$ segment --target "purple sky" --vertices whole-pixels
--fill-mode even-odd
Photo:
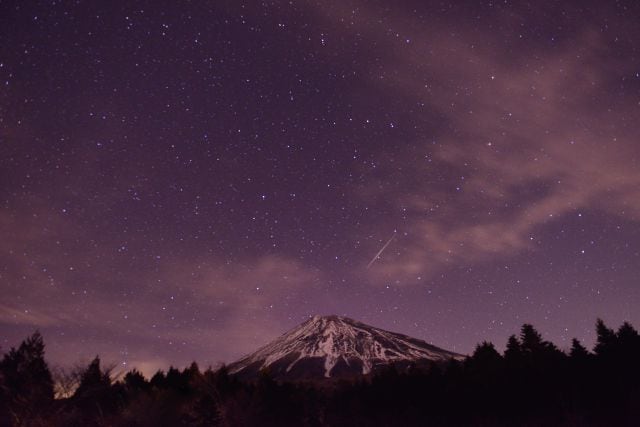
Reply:
[[[499,348],[528,321],[563,349],[574,336],[592,346],[597,316],[614,327],[627,320],[640,327],[640,5],[636,2],[415,2],[362,1],[292,2],[116,1],[0,1],[0,345],[5,352],[37,328],[43,332],[52,364],[72,364],[100,354],[105,361],[146,371],[196,361],[205,366],[234,360],[315,314],[341,314],[466,354],[481,340],[492,340]],[[372,258],[392,239],[374,263]]]

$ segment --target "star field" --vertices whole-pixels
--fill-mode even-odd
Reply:
[[[0,345],[5,351],[37,328],[45,335],[48,358],[61,366],[100,355],[104,360],[148,372],[197,360],[202,366],[230,361],[262,345],[312,315],[333,313],[420,338],[454,351],[468,353],[483,339],[499,346],[525,322],[533,323],[546,338],[568,348],[572,336],[592,345],[597,316],[614,325],[626,320],[640,325],[640,142],[640,97],[639,6],[633,2],[401,2],[363,1],[175,2],[140,1],[103,3],[80,1],[0,1]]]

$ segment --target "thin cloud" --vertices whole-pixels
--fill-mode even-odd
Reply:
[[[454,22],[449,27],[421,29],[411,26],[412,42],[400,48],[396,39],[379,36],[382,29],[403,27],[399,23],[412,21],[410,16],[386,16],[376,20],[373,10],[359,8],[358,13],[369,17],[342,31],[360,31],[377,44],[381,55],[390,57],[395,66],[385,79],[372,79],[371,84],[383,94],[404,93],[407,108],[424,108],[425,114],[421,128],[433,130],[407,148],[390,149],[381,155],[377,170],[369,173],[365,184],[353,189],[364,201],[385,206],[396,223],[401,224],[398,248],[387,253],[366,272],[373,282],[415,283],[418,276],[429,276],[451,265],[466,265],[501,256],[508,257],[536,247],[534,243],[537,231],[564,216],[595,209],[609,215],[640,218],[640,147],[635,142],[631,122],[640,118],[638,107],[615,97],[615,88],[624,73],[635,74],[623,60],[611,53],[611,40],[589,25],[571,30],[573,35],[541,55],[534,49],[518,52],[507,46],[503,50],[485,47],[498,45],[502,40],[490,34],[456,31]],[[375,252],[382,236],[368,243],[368,250]],[[332,19],[345,10],[331,10],[326,14]]]

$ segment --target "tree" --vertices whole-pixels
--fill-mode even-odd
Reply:
[[[51,373],[44,358],[44,342],[41,334],[37,330],[33,335],[22,342],[18,349],[12,348],[4,357],[0,363],[0,376],[4,393],[3,399],[6,407],[15,424],[20,425],[43,414],[52,402],[54,395],[54,387]]]
[[[170,366],[167,372],[165,381],[164,383],[167,388],[177,393],[186,395],[189,391],[189,373],[186,369],[182,372],[176,368],[172,366]]]
[[[485,406],[489,404],[489,397],[495,401],[495,393],[503,381],[504,371],[504,359],[496,349],[492,343],[485,341],[477,346],[472,356],[467,359],[465,364],[467,377],[471,383],[475,388],[475,393],[478,397],[477,403],[481,406]]]
[[[158,370],[152,377],[150,380],[150,383],[152,387],[160,388],[164,387],[165,381],[166,381],[166,377],[164,371],[160,370]]]
[[[619,328],[616,334],[617,341],[615,351],[615,362],[619,367],[620,376],[624,378],[624,381],[637,382],[640,378],[640,366],[637,362],[640,358],[640,336],[630,323],[624,322]]]
[[[475,369],[480,370],[489,370],[494,371],[500,366],[503,360],[502,357],[491,342],[484,341],[476,346],[475,350],[472,356],[468,359],[468,363]]]
[[[516,362],[516,363],[521,361],[523,352],[520,342],[515,335],[511,335],[508,339],[505,352],[504,353],[504,357],[507,362],[512,363]]]
[[[615,351],[614,347],[616,346],[617,338],[615,332],[611,329],[607,327],[602,319],[597,319],[596,326],[597,341],[594,349],[595,353],[599,356],[604,356],[610,354]]]
[[[520,337],[521,343],[521,348],[523,352],[528,353],[535,353],[540,352],[543,348],[545,344],[541,336],[534,327],[530,324],[524,324],[521,329],[521,333]]]
[[[521,329],[521,348],[524,359],[529,368],[534,368],[539,370],[548,371],[553,368],[559,368],[562,361],[567,356],[562,352],[552,343],[543,339],[540,333],[530,324],[524,324]]]
[[[619,328],[616,334],[619,346],[625,350],[622,351],[628,352],[632,352],[637,348],[640,343],[640,336],[633,326],[629,322],[624,322]]]
[[[99,356],[96,356],[81,375],[80,383],[76,391],[75,396],[87,395],[88,394],[93,394],[111,386],[111,369],[102,370]]]
[[[569,355],[572,360],[578,361],[582,361],[587,359],[591,355],[588,351],[581,343],[578,339],[574,338],[572,340],[572,346]]]
[[[137,369],[133,369],[127,373],[124,377],[123,381],[125,386],[128,391],[132,391],[147,390],[150,388],[150,385],[142,374]]]
[[[79,365],[71,368],[66,368],[58,366],[53,368],[52,373],[54,383],[55,399],[62,399],[71,397],[75,392],[80,382],[83,370]]]
[[[72,406],[80,412],[75,413],[78,418],[73,423],[84,425],[97,424],[105,424],[105,418],[114,413],[116,409],[118,400],[117,389],[121,388],[112,386],[112,381],[111,374],[113,367],[102,368],[99,356],[96,356],[81,373],[79,385],[71,400]]]

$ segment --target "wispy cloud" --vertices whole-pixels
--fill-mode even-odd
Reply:
[[[364,201],[384,205],[400,231],[397,245],[368,270],[371,281],[414,283],[417,276],[428,276],[448,265],[465,265],[498,256],[507,257],[535,247],[536,233],[557,219],[587,210],[640,219],[640,146],[635,142],[632,123],[640,119],[639,107],[616,95],[617,86],[637,73],[612,52],[612,40],[590,24],[572,30],[572,36],[549,46],[542,56],[533,48],[517,52],[519,28],[505,29],[499,36],[456,28],[455,21],[424,29],[409,24],[412,16],[379,16],[363,6],[356,11],[367,19],[353,19],[352,25],[339,27],[346,32],[360,32],[375,41],[380,53],[394,63],[393,74],[372,70],[371,86],[390,97],[402,92],[407,109],[423,109],[425,119],[418,125],[424,130],[409,148],[391,145],[380,157],[375,171],[362,171],[369,179],[354,190]],[[377,238],[367,245],[373,255],[384,236],[373,233]],[[332,20],[348,11],[335,9],[327,11]],[[402,28],[410,28],[411,41],[402,37]],[[397,37],[390,37],[389,29],[396,29]]]
[[[28,309],[21,310],[6,304],[0,304],[0,322],[17,325],[25,325],[37,328],[58,325],[68,319],[63,315],[52,315],[40,310]]]
[[[106,236],[99,242],[83,240],[82,228],[35,199],[29,207],[18,210],[22,215],[0,214],[0,231],[5,237],[0,243],[5,263],[0,273],[3,286],[3,301],[0,305],[0,323],[19,326],[11,342],[24,338],[24,334],[39,328],[53,345],[49,350],[52,360],[67,359],[70,349],[80,358],[91,358],[98,352],[107,362],[126,362],[129,367],[138,366],[147,371],[158,365],[159,349],[168,345],[176,348],[175,359],[166,363],[183,364],[196,359],[204,364],[228,362],[275,337],[300,320],[283,317],[287,306],[300,307],[321,281],[322,273],[289,257],[273,254],[237,256],[233,261],[193,253],[156,257],[151,252],[147,258],[129,258],[117,235]],[[126,277],[112,273],[125,262]],[[104,257],[105,248],[111,248],[112,257]],[[159,246],[157,252],[166,255],[167,249]],[[74,331],[61,334],[57,331],[68,331],[72,325]],[[137,236],[128,236],[132,243]]]

